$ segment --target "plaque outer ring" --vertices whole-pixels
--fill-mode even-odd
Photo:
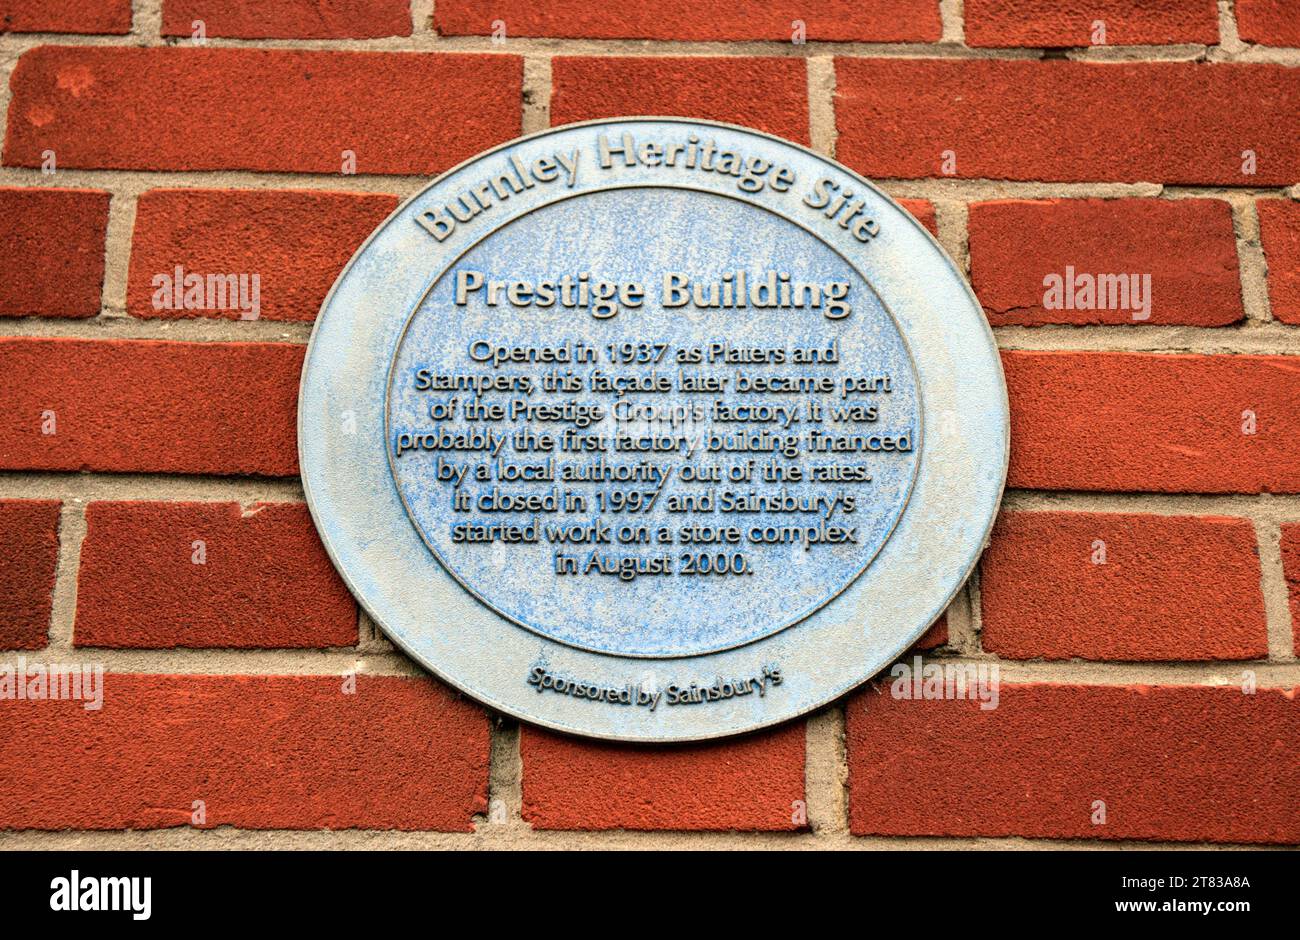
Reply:
[[[686,118],[646,116],[599,120],[544,130],[494,147],[446,172],[399,206],[358,249],[322,304],[306,353],[299,396],[298,427],[299,458],[305,496],[325,549],[358,602],[398,647],[447,683],[500,712],[562,732],[622,741],[673,742],[716,738],[774,725],[814,710],[865,682],[907,650],[942,613],[967,579],[988,539],[1004,487],[1009,449],[1009,412],[1000,359],[981,307],[955,265],[927,230],[870,182],[827,157],[771,135],[738,126]],[[513,154],[526,163],[561,150],[582,149],[589,162],[586,174],[568,194],[620,184],[666,185],[645,166],[594,171],[589,158],[597,133],[631,133],[639,139],[674,130],[709,134],[720,146],[792,166],[799,182],[781,199],[767,190],[743,198],[797,221],[801,196],[815,179],[829,178],[865,197],[881,234],[864,246],[829,221],[813,231],[861,270],[898,325],[913,356],[925,433],[911,497],[891,535],[864,573],[832,600],[797,625],[743,646],[691,658],[620,657],[583,650],[543,637],[500,616],[461,587],[429,550],[407,514],[389,470],[384,423],[389,362],[411,310],[443,268],[476,236],[473,227],[438,244],[411,219],[427,206],[449,201]],[[525,679],[537,664],[563,676],[607,686],[691,684],[751,675],[768,665],[779,667],[783,682],[758,695],[648,710],[539,691]],[[500,220],[550,202],[550,193],[528,190],[496,208]],[[697,173],[690,185],[735,198],[734,177]]]

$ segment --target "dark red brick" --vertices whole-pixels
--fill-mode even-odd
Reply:
[[[1300,0],[1236,0],[1234,5],[1239,37],[1246,41],[1271,46],[1300,46]]]
[[[945,151],[956,154],[956,177],[1056,181],[1147,181],[1167,183],[1242,185],[1288,185],[1300,177],[1300,136],[1291,131],[1300,121],[1300,69],[1268,64],[1169,62],[1108,62],[880,58],[836,59],[837,157],[870,178],[940,178]],[[1242,175],[1242,152],[1253,149],[1257,158],[1256,175]]]
[[[164,0],[162,30],[164,36],[193,36],[193,21],[201,20],[208,37],[259,38],[352,38],[361,39],[411,35],[412,25],[409,0],[257,0],[253,2],[231,2],[227,0]]]
[[[934,205],[929,200],[913,199],[899,199],[899,204],[910,213],[932,234],[937,237],[938,231],[936,212]]]
[[[346,262],[379,224],[397,207],[397,197],[380,194],[329,193],[293,190],[153,190],[140,196],[133,239],[127,301],[129,312],[138,317],[203,317],[246,318],[232,301],[227,310],[159,309],[155,304],[155,278],[165,274],[164,288],[175,280],[175,266],[181,266],[185,274],[258,274],[261,319],[313,321],[324,299]]]
[[[1260,223],[1262,245],[1268,268],[1268,288],[1273,318],[1285,323],[1300,325],[1300,203],[1278,200],[1259,200],[1257,206]]]
[[[938,40],[942,31],[937,3],[932,0],[897,0],[887,6],[860,3],[853,0],[825,0],[809,6],[792,0],[749,0],[705,6],[690,0],[626,0],[618,5],[594,4],[586,0],[549,0],[545,5],[518,0],[439,0],[434,9],[435,28],[443,35],[492,35],[494,22],[504,21],[507,36],[612,39],[628,38],[689,41],[750,40],[793,41],[795,21],[801,21],[808,41],[929,42]]]
[[[521,737],[524,819],[538,829],[725,830],[794,830],[805,826],[794,821],[804,797],[805,734],[803,724],[797,722],[778,729],[725,742],[671,747],[642,747],[569,738],[523,726]]]
[[[552,125],[624,115],[673,115],[741,124],[803,143],[809,140],[806,64],[799,58],[754,57],[557,57],[552,60],[553,89],[551,107]]]
[[[304,347],[296,345],[263,343],[185,343],[152,341],[13,338],[0,340],[0,470],[77,470],[289,476],[297,474],[295,413]],[[52,416],[54,433],[44,433]]]
[[[1300,357],[1274,356],[1005,351],[1002,357],[1011,405],[1011,453],[1008,486],[1031,489],[1211,493],[1300,493],[1300,408]],[[1255,434],[1244,433],[1250,411],[1254,414]]]
[[[1057,0],[965,0],[963,15],[966,41],[970,46],[1004,47],[1084,47],[1094,45],[1216,44],[1219,40],[1217,10],[1215,0],[1161,0],[1155,3],[1134,3],[1130,0],[1092,0],[1085,6],[1064,4]],[[1104,38],[1095,32],[1094,22],[1104,23]]]
[[[1300,522],[1281,526],[1281,550],[1285,579],[1287,586],[1292,617],[1293,643],[1293,654],[1300,651]]]
[[[105,673],[102,709],[89,710],[78,700],[8,702],[0,712],[0,758],[7,770],[0,778],[0,827],[19,829],[157,829],[191,825],[196,801],[202,801],[206,827],[227,826],[254,829],[384,829],[470,831],[472,816],[487,809],[488,729],[484,713],[430,681],[392,677],[357,677],[353,694],[345,694],[341,676],[142,675]]]
[[[100,34],[125,34],[130,32],[132,17],[131,0],[0,0],[0,33],[33,33],[38,32]]]
[[[1225,201],[1210,199],[1163,200],[1149,199],[1062,199],[1038,201],[1016,200],[977,203],[970,207],[968,221],[971,281],[993,325],[1094,324],[1167,324],[1219,326],[1236,322],[1244,317],[1231,208]],[[1139,289],[1148,282],[1151,296],[1145,309],[1138,309],[1131,294],[1095,298],[1111,309],[1045,309],[1046,277],[1056,275],[1064,282],[1068,267],[1078,275],[1137,275]],[[1123,308],[1114,301],[1128,300]]]
[[[980,565],[983,648],[1010,659],[1173,660],[1225,660],[1267,657],[1268,640],[1256,537],[1252,524],[1245,519],[1086,512],[1011,512],[1001,515]]]
[[[44,47],[24,53],[13,72],[4,161],[8,165],[37,166],[43,150],[54,149],[62,167],[161,170],[244,170],[340,173],[345,150],[355,153],[357,173],[424,174],[440,171],[519,133],[522,62],[518,57],[490,55],[176,47]]]
[[[937,620],[929,628],[916,643],[915,647],[920,650],[931,650],[946,645],[949,640],[948,624],[945,613]]]
[[[58,500],[0,500],[0,649],[39,649],[46,646],[59,549],[59,521],[61,504]]]
[[[1292,844],[1300,841],[1300,721],[1296,690],[1261,689],[1249,696],[1236,687],[1197,687],[1001,685],[997,709],[982,710],[976,700],[894,700],[887,684],[849,701],[847,726],[851,828],[857,835],[989,836]],[[1093,825],[1096,800],[1105,802],[1105,825]]]
[[[81,552],[74,640],[77,645],[126,648],[279,648],[347,646],[357,644],[357,607],[325,554],[305,504],[257,504],[244,511],[238,503],[92,502],[86,509],[87,529]]]
[[[105,260],[105,243],[110,195],[103,191],[74,189],[0,188],[0,316],[93,317],[100,312]]]

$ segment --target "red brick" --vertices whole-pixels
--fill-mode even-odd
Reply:
[[[392,677],[357,677],[354,693],[345,695],[340,676],[141,675],[105,673],[101,710],[85,710],[86,702],[73,700],[8,702],[0,712],[0,758],[7,769],[0,782],[0,827],[23,829],[155,829],[190,825],[196,799],[203,801],[206,828],[224,825],[256,829],[427,829],[469,832],[473,815],[486,809],[489,728],[483,712],[430,681]]]
[[[175,267],[180,264],[186,274],[257,274],[260,282],[260,319],[312,321],[337,276],[359,246],[398,205],[396,196],[283,190],[153,190],[140,196],[133,239],[127,301],[129,312],[138,317],[205,317],[240,318],[241,312],[233,302],[228,310],[156,309],[154,278],[161,274],[175,280]]]
[[[1300,651],[1300,522],[1281,526],[1281,549],[1285,580],[1287,585],[1292,618],[1293,640],[1293,652]]]
[[[915,644],[915,648],[919,650],[932,650],[947,644],[949,640],[948,624],[945,613],[937,619]]]
[[[806,66],[801,58],[617,57],[556,57],[552,62],[553,84],[551,120],[554,125],[592,119],[630,115],[673,115],[740,124],[800,142],[809,142]]]
[[[930,627],[914,645],[917,650],[927,651],[933,650],[946,645],[949,640],[948,624],[944,615]]]
[[[440,171],[519,133],[522,63],[518,57],[490,55],[160,47],[43,47],[24,53],[13,72],[4,163],[35,167],[44,149],[56,150],[61,167],[163,170],[235,169],[340,173],[344,150],[355,152],[357,173],[419,174]]]
[[[0,188],[0,316],[90,317],[99,314],[105,259],[105,237],[110,196],[107,192],[72,189]]]
[[[0,649],[39,649],[46,646],[59,548],[59,519],[61,505],[59,501],[16,500],[0,500]]]
[[[1278,200],[1259,200],[1257,206],[1260,223],[1262,245],[1268,269],[1268,282],[1271,307],[1274,318],[1284,323],[1300,325],[1300,203]]]
[[[935,206],[930,201],[920,199],[899,199],[899,204],[911,214],[933,235],[938,236],[938,230]]]
[[[1139,181],[1240,185],[1287,185],[1300,177],[1300,138],[1292,130],[1300,121],[1300,70],[1277,65],[1176,62],[1114,63],[909,58],[836,59],[837,157],[871,178],[940,177],[945,150],[956,155],[956,177],[969,178],[1075,181]],[[1257,174],[1242,176],[1242,151],[1249,149],[1257,153]]]
[[[81,552],[74,638],[75,645],[123,648],[280,648],[350,646],[358,642],[356,606],[322,547],[305,504],[257,504],[245,511],[236,503],[92,502],[86,509],[87,529]],[[201,549],[203,564],[194,562]]]
[[[352,38],[361,39],[410,35],[412,30],[409,0],[259,0],[236,2],[229,0],[164,0],[162,30],[164,36],[192,36],[194,20],[202,20],[208,37],[260,38]]]
[[[1274,46],[1300,46],[1300,0],[1236,0],[1235,8],[1239,37],[1245,41]]]
[[[670,747],[642,747],[569,738],[524,726],[520,737],[523,768],[523,817],[537,829],[722,830],[794,830],[806,827],[794,821],[804,799],[805,725],[797,722],[778,729],[725,742]]]
[[[1105,28],[1104,45],[1125,45],[1193,43],[1210,45],[1218,42],[1217,10],[1215,0],[1161,0],[1155,3],[1134,3],[1130,0],[1092,0],[1085,6],[1062,3],[1058,0],[966,0],[964,10],[965,37],[968,45],[992,47],[1084,47],[1093,45],[1093,22],[1102,20]]]
[[[1221,200],[1058,199],[1041,201],[1011,200],[973,204],[968,221],[971,281],[993,325],[1092,324],[1172,324],[1218,327],[1244,318],[1231,207]],[[1068,265],[1078,274],[1149,275],[1151,294],[1147,320],[1134,320],[1136,309],[1089,310],[1045,309],[1046,276],[1066,277]]]
[[[586,0],[551,0],[544,4],[518,0],[440,0],[435,6],[435,25],[442,35],[490,35],[495,21],[505,22],[507,37],[545,37],[611,39],[625,38],[694,41],[739,40],[793,40],[793,21],[803,21],[808,41],[937,42],[942,29],[937,4],[931,0],[897,0],[887,6],[861,3],[850,0],[827,0],[811,5],[789,0],[749,0],[704,6],[690,0],[631,0],[618,4],[594,4]]]
[[[5,0],[0,0],[0,32],[25,33],[41,32],[99,34],[125,34],[130,31],[132,18],[131,0]]]
[[[0,470],[75,470],[292,476],[297,472],[295,413],[304,347],[296,345],[263,343],[187,343],[151,341],[14,338],[0,340]],[[46,435],[48,412],[53,412],[54,433]]]
[[[1008,486],[1032,489],[1212,493],[1300,492],[1300,452],[1294,445],[1300,437],[1300,357],[1270,356],[1006,351],[1002,355],[1011,407],[1011,453]],[[1255,434],[1243,434],[1246,410],[1255,413]]]
[[[1247,659],[1268,656],[1268,639],[1254,526],[1245,519],[1080,512],[1011,512],[1001,515],[980,565],[983,648],[1010,659],[1177,660]]]
[[[1300,843],[1300,707],[1295,691],[1267,689],[1248,696],[1236,687],[1001,685],[997,709],[981,710],[977,701],[893,699],[886,686],[850,700],[847,725],[851,828],[858,835],[990,836],[1268,843]],[[1106,824],[1093,825],[1094,801],[1105,802]]]

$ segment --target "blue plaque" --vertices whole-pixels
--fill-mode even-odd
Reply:
[[[979,306],[949,259],[916,221],[870,184],[825,156],[747,129],[684,119],[636,118],[565,126],[498,147],[447,173],[398,209],[357,252],[324,304],[307,354],[300,403],[300,453],[308,501],[327,549],[358,599],[392,639],[436,675],[497,709],[566,732],[637,741],[689,740],[736,733],[791,718],[845,693],[900,655],[947,607],[984,545],[1003,488],[1008,441],[1006,396],[995,347]]]

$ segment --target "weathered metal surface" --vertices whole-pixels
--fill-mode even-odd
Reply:
[[[628,740],[667,741],[714,737],[772,724],[810,710],[864,681],[906,649],[946,607],[979,556],[1001,496],[1008,446],[1006,395],[995,347],[979,306],[951,262],[923,228],[870,184],[825,157],[751,130],[684,119],[636,118],[567,126],[503,145],[451,171],[399,208],[360,249],[324,303],[308,352],[300,400],[299,452],[307,498],[327,549],[357,598],[391,638],[435,674],[495,708],[562,731]]]

